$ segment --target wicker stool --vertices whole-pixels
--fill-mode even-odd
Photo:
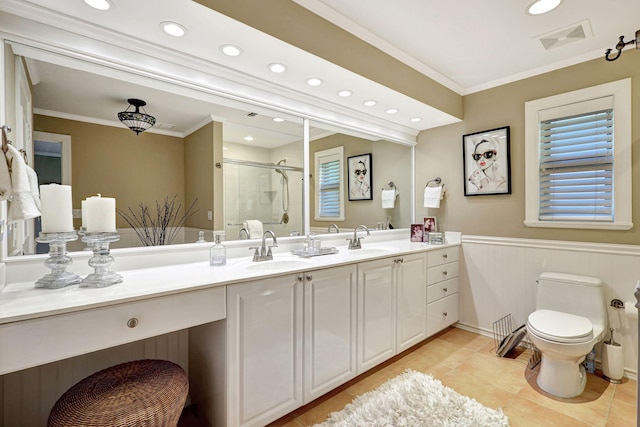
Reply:
[[[176,427],[189,391],[187,373],[179,366],[171,362],[162,360],[139,360],[114,366],[98,372],[84,379],[72,387],[59,398],[49,415],[48,426],[125,427],[141,426],[150,427]]]

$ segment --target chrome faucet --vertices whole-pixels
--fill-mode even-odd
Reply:
[[[331,223],[327,228],[327,232],[330,233],[331,233],[331,229],[334,228],[336,231],[336,233],[340,233],[340,231],[338,225],[334,223]]]
[[[357,236],[357,232],[358,230],[362,230],[366,231],[367,235],[370,235],[369,229],[364,225],[359,225],[354,228],[354,232],[353,239],[345,239],[349,241],[348,249],[350,250],[355,249],[361,249],[361,240],[362,239]]]
[[[242,237],[243,231],[246,236],[246,239],[250,239],[249,233],[248,232],[246,228],[241,228],[238,235],[238,239],[241,240],[242,240]]]
[[[275,235],[270,229],[264,232],[262,239],[261,247],[250,247],[249,250],[255,250],[252,261],[256,262],[260,261],[273,260],[272,247],[277,247],[277,241]],[[273,245],[266,246],[266,239],[267,235],[270,235],[273,241]]]

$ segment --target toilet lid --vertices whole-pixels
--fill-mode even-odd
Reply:
[[[573,343],[589,341],[593,336],[593,326],[590,320],[584,317],[566,313],[547,310],[537,310],[529,315],[528,320],[528,327],[531,332],[540,337],[556,342]]]

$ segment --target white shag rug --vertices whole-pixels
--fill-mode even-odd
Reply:
[[[407,369],[404,373],[388,381],[376,389],[357,397],[341,411],[332,413],[324,423],[315,425],[315,427],[423,427],[509,427],[508,417],[500,409],[494,410],[484,406],[473,399],[459,394],[450,388],[443,386],[441,382],[431,376]]]

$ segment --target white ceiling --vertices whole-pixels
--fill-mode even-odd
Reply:
[[[603,57],[605,49],[614,46],[620,34],[631,38],[640,26],[640,0],[564,0],[558,9],[542,16],[528,16],[525,11],[531,0],[470,0],[442,2],[419,0],[294,0],[460,94],[466,94],[594,58]],[[256,83],[314,98],[321,102],[368,116],[382,124],[406,127],[416,133],[424,129],[454,122],[455,118],[287,44],[189,0],[111,0],[113,8],[105,12],[91,9],[81,0],[0,0],[0,11],[21,16],[96,39],[127,40],[137,47],[143,46],[151,54],[161,49],[178,52],[188,58],[215,65],[218,70],[231,70]],[[144,98],[148,103],[147,111],[157,117],[158,121],[175,125],[173,131],[184,133],[210,115],[240,128],[235,139],[241,139],[247,127],[256,125],[255,118],[248,122],[242,110],[213,109],[211,103],[192,101],[146,87],[125,86],[102,80],[107,78],[68,70],[34,61],[30,65],[39,71],[42,86],[35,88],[35,108],[82,116],[90,115],[101,120],[113,121],[114,113],[126,107],[126,97]],[[587,31],[584,39],[565,38],[553,49],[545,50],[538,39],[540,35],[562,31],[581,22]],[[169,37],[160,30],[159,22],[172,19],[188,28],[188,34],[182,38]],[[230,42],[243,48],[243,54],[233,59],[220,53],[219,46]],[[274,62],[284,62],[289,68],[282,75],[269,72],[266,65]],[[300,124],[295,122],[284,133],[286,142],[301,135]],[[258,127],[272,137],[279,131],[268,118]],[[323,77],[325,84],[312,89],[303,82],[310,76]],[[70,96],[79,87],[84,87],[84,96],[93,102],[93,107]],[[337,91],[350,88],[355,94],[348,98],[338,98]],[[375,98],[379,103],[374,107],[363,107],[362,101]],[[400,111],[391,116],[384,111],[393,106]],[[423,117],[420,123],[409,122],[411,117]],[[98,99],[109,100],[99,107]],[[181,107],[172,112],[167,106]],[[67,95],[54,97],[55,92]]]

